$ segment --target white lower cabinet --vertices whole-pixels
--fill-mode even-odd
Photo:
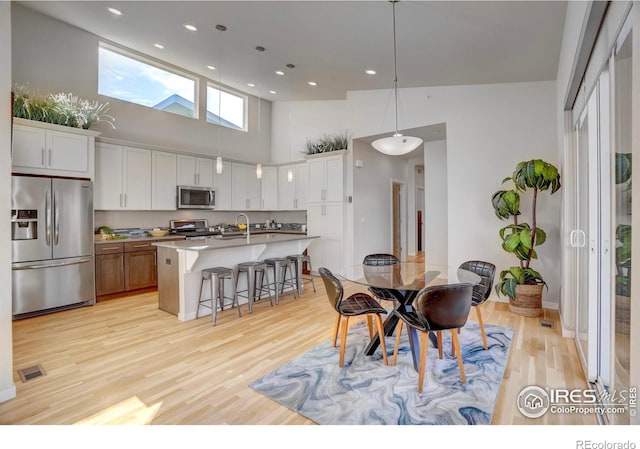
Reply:
[[[344,202],[333,202],[329,203],[314,203],[308,204],[307,215],[307,231],[308,235],[319,235],[320,239],[313,239],[306,251],[310,257],[316,274],[318,268],[323,267],[327,268],[335,274],[342,273],[343,267],[343,255],[344,251],[343,244],[344,229],[343,231],[344,207]]]

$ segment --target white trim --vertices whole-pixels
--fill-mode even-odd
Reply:
[[[403,260],[407,258],[407,204],[407,181],[394,178],[390,178],[390,189],[390,209],[392,213],[390,215],[390,227],[391,231],[390,236],[390,243],[391,253],[393,253],[394,223],[393,210],[393,184],[400,184],[400,244],[401,248],[400,255],[400,259]]]
[[[12,383],[9,387],[2,390],[0,390],[0,403],[7,401],[16,397],[16,387],[14,383]]]

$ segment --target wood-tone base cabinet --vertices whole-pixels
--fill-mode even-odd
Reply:
[[[156,247],[152,245],[156,240],[147,241],[104,243],[95,245],[96,291],[96,297],[127,292],[140,289],[157,287],[157,254]]]

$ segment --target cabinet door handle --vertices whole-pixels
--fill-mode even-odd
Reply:
[[[45,150],[43,146],[41,149],[41,165],[44,166],[45,164]]]
[[[113,250],[117,250],[121,249],[117,246],[113,247],[102,247],[101,249],[102,251]]]
[[[126,209],[127,205],[127,195],[125,192],[124,197],[124,206]]]
[[[294,209],[297,208],[297,199],[296,197],[293,201],[293,205]]]
[[[51,148],[49,148],[48,153],[48,166],[51,166],[52,160],[52,152]]]
[[[264,209],[264,199],[262,199],[261,202],[261,208]]]
[[[123,205],[123,195],[121,192],[120,196],[119,201],[120,199],[119,204],[122,209]]]
[[[139,245],[133,245],[135,249],[136,248],[146,248],[151,246],[148,244],[141,244]]]

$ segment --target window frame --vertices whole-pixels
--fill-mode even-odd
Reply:
[[[165,112],[171,114],[187,118],[198,120],[200,115],[200,78],[196,76],[160,60],[156,60],[148,56],[143,55],[137,52],[114,45],[103,41],[99,41],[98,52],[98,66],[97,70],[98,80],[98,94],[110,98],[161,112]],[[194,89],[193,116],[189,116],[159,109],[153,107],[104,94],[99,92],[100,64],[100,59],[99,54],[100,48],[148,65],[152,67],[187,79],[193,81],[194,85]]]
[[[205,100],[205,106],[204,110],[206,123],[218,125],[232,130],[239,131],[248,132],[248,122],[249,100],[249,95],[229,88],[221,85],[214,81],[207,81]],[[243,126],[240,128],[234,128],[215,121],[209,121],[207,117],[208,109],[208,90],[210,87],[242,99],[243,101]]]

